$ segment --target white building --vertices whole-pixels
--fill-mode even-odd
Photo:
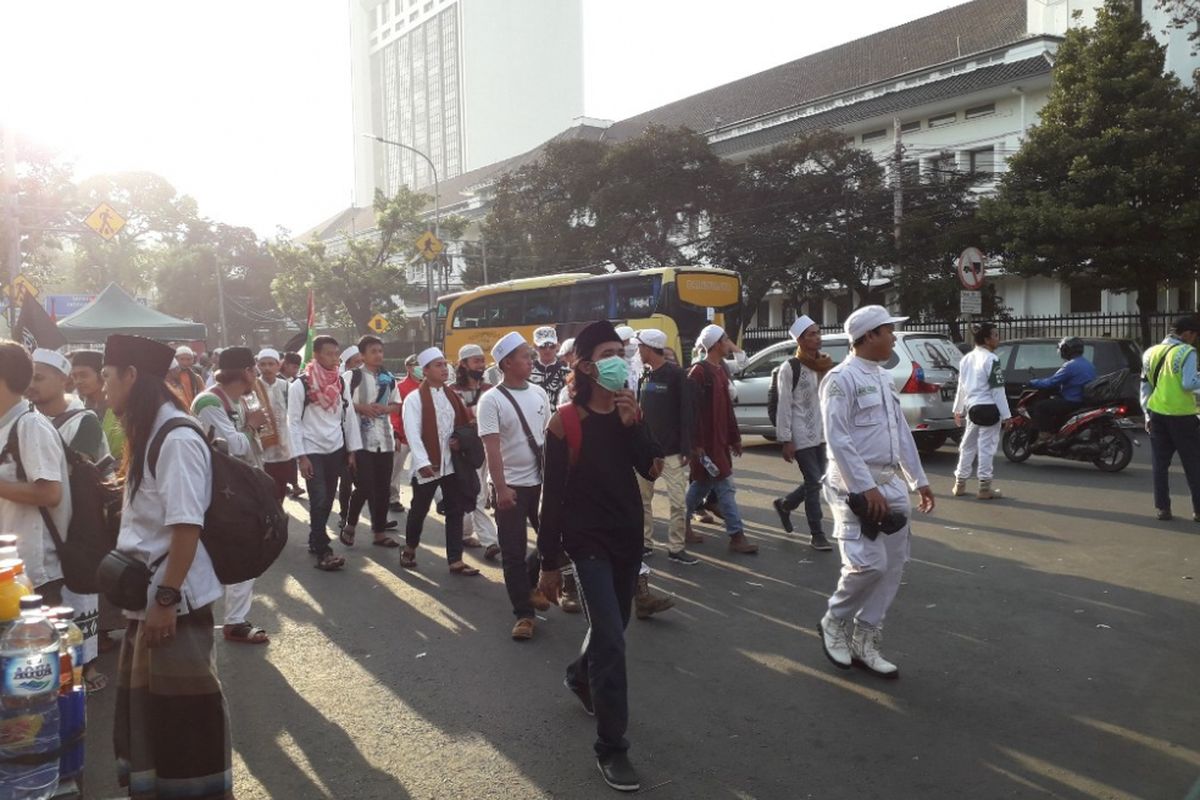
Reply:
[[[435,182],[423,158],[409,151],[367,140],[361,134],[372,134],[413,147],[429,156],[443,180],[526,151],[568,127],[583,111],[582,0],[350,0],[355,164],[355,206],[370,206],[376,187],[392,195],[402,186],[427,186]]]

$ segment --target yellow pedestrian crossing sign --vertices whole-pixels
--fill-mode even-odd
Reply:
[[[368,327],[377,334],[382,334],[387,332],[390,328],[390,324],[386,318],[380,314],[376,314],[367,323]]]
[[[85,224],[107,241],[111,240],[121,229],[125,224],[126,220],[106,202],[101,202],[84,220]]]
[[[27,276],[23,274],[19,274],[14,280],[11,286],[7,286],[4,290],[5,294],[12,298],[15,306],[18,307],[22,306],[27,297],[37,298],[39,294],[38,289]]]
[[[430,231],[427,231],[417,239],[416,244],[419,252],[424,259],[428,261],[436,260],[439,255],[444,251],[444,243]]]

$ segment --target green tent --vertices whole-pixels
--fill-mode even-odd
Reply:
[[[114,333],[131,334],[164,341],[183,341],[202,340],[206,338],[206,328],[204,324],[176,318],[139,303],[116,283],[110,283],[91,303],[58,322],[58,328],[71,344],[104,342],[108,335]]]

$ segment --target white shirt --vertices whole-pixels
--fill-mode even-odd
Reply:
[[[420,475],[419,470],[432,465],[422,437],[422,408],[421,391],[418,389],[410,392],[404,401],[402,409],[402,421],[412,458],[410,470],[418,483],[426,483],[442,478],[454,472],[449,441],[454,429],[455,414],[453,405],[447,395],[448,387],[444,386],[440,388],[431,388],[431,397],[434,403],[438,437],[441,451],[441,464],[435,467],[436,471],[432,477],[426,478]]]
[[[66,538],[71,515],[71,499],[65,451],[62,440],[49,419],[32,408],[28,402],[21,400],[0,421],[0,446],[6,445],[13,423],[18,425],[18,447],[27,482],[33,483],[39,480],[60,482],[62,490],[62,498],[58,505],[48,510],[61,538]],[[18,535],[18,556],[24,561],[26,574],[35,587],[63,577],[56,547],[37,506],[22,504],[0,498],[0,531]],[[16,461],[7,456],[0,466],[0,481],[17,482]]]
[[[195,431],[174,430],[164,439],[154,475],[150,472],[147,451],[143,477],[136,495],[130,496],[131,487],[127,483],[117,549],[148,565],[168,554],[172,540],[172,525],[202,525],[212,494],[211,456],[207,446]],[[178,613],[185,614],[209,604],[222,596],[223,590],[204,545],[200,543],[180,591],[184,597],[177,608]],[[147,442],[147,450],[156,433],[167,420],[188,415],[165,403],[159,409]],[[165,560],[154,571],[148,590],[148,605],[153,604]],[[146,613],[125,611],[127,617],[142,620]]]
[[[261,467],[261,453],[256,438],[244,428],[247,410],[243,400],[230,398],[233,420],[222,406],[206,405],[195,414],[205,430],[214,432],[214,437],[225,440],[228,450],[228,454],[255,467]],[[220,396],[209,390],[197,396],[192,406],[207,394],[216,396],[219,402]]]
[[[362,448],[357,416],[352,409],[346,409],[345,404],[349,402],[348,383],[344,388],[343,394],[344,402],[338,402],[330,409],[323,408],[317,401],[305,405],[305,384],[298,378],[289,385],[287,424],[293,457],[312,454],[331,454],[343,448],[353,452]]]
[[[791,442],[796,449],[812,448],[825,442],[821,413],[819,391],[820,375],[816,372],[801,365],[794,392],[792,387],[793,379],[792,361],[790,358],[780,365],[777,375],[778,406],[777,413],[777,439],[781,442]]]
[[[888,466],[899,466],[906,475],[911,490],[928,484],[913,438],[903,414],[897,390],[890,373],[878,364],[850,354],[846,359],[827,374],[820,388],[822,415],[826,435],[829,464],[826,480],[836,491],[861,493],[877,487],[879,471]]]
[[[277,376],[273,383],[262,381],[270,406],[270,411],[273,415],[280,440],[278,444],[263,448],[262,453],[263,461],[267,463],[276,463],[285,462],[291,459],[290,437],[287,418],[288,398],[288,380]]]
[[[1003,376],[998,357],[993,351],[981,346],[976,346],[972,351],[964,355],[960,361],[957,390],[953,408],[954,414],[965,414],[972,406],[995,404],[999,409],[1002,421],[1011,417]]]
[[[477,422],[479,436],[498,435],[505,483],[510,486],[530,487],[542,485],[542,477],[538,469],[537,460],[511,401],[495,386],[484,393],[477,406]],[[547,394],[541,387],[528,382],[523,389],[505,388],[519,405],[539,449],[544,446],[545,432],[551,413]]]
[[[358,420],[362,449],[374,452],[395,452],[395,438],[390,419],[390,413],[384,413],[372,419],[355,413]],[[361,370],[362,378],[357,389],[350,391],[354,371],[348,371],[343,374],[343,379],[348,391],[352,410],[354,404],[375,404],[379,395],[379,386],[378,375],[364,366]],[[386,405],[397,404],[401,402],[398,388],[394,382],[390,395],[378,401]]]

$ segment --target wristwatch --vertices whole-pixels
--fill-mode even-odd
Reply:
[[[159,586],[156,591],[155,600],[158,605],[164,607],[172,607],[178,605],[182,599],[182,595],[179,589],[163,586]]]

